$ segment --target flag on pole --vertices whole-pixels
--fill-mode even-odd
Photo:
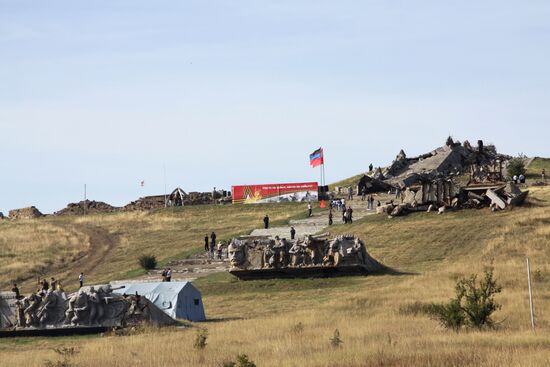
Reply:
[[[321,148],[319,148],[311,154],[310,153],[309,159],[310,157],[310,165],[314,168],[324,163],[323,153],[323,149]]]

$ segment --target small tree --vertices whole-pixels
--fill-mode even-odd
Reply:
[[[142,255],[139,259],[139,263],[142,268],[146,270],[148,270],[155,269],[157,265],[157,260],[155,256],[153,255]]]
[[[492,314],[501,307],[494,299],[495,295],[501,292],[502,288],[493,277],[493,273],[492,268],[484,271],[484,277],[481,281],[477,282],[477,275],[472,275],[468,278],[464,278],[459,280],[456,285],[456,296],[445,304],[432,304],[428,312],[445,327],[458,331],[461,327],[466,326],[474,327],[479,329],[485,326],[493,326]]]
[[[202,329],[198,329],[197,332],[194,343],[194,348],[199,349],[203,349],[206,347],[207,343],[208,332],[206,328]]]
[[[330,340],[332,347],[336,348],[340,347],[343,342],[341,338],[340,337],[340,333],[338,329],[337,328],[334,332],[333,337],[330,338]]]
[[[524,160],[520,158],[513,158],[508,162],[507,171],[509,177],[517,176],[526,174],[526,170]]]

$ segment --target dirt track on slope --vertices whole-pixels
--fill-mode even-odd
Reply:
[[[83,251],[81,256],[69,265],[71,269],[56,269],[55,273],[57,273],[60,279],[64,280],[63,285],[73,289],[73,285],[78,283],[78,276],[80,272],[84,272],[85,278],[89,274],[94,272],[113,252],[119,242],[119,237],[110,233],[105,229],[98,226],[87,224],[71,224],[67,225],[59,225],[66,230],[84,234],[88,239],[89,247]]]

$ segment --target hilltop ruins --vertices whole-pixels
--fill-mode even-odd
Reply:
[[[506,167],[512,156],[499,154],[494,145],[484,145],[480,139],[475,148],[467,141],[461,144],[449,137],[444,146],[422,155],[409,158],[402,149],[388,168],[379,168],[370,175],[365,175],[359,182],[357,189],[358,193],[365,189],[369,192],[396,191],[396,200],[377,207],[377,212],[395,216],[401,215],[411,211],[431,211],[437,209],[440,213],[446,208],[473,208],[490,207],[494,210],[504,209],[509,206],[521,205],[527,197],[528,192],[522,192],[514,183],[506,181]]]

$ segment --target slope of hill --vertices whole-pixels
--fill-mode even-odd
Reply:
[[[523,366],[547,365],[550,360],[549,343],[546,335],[550,327],[550,317],[545,311],[550,305],[550,188],[533,188],[528,206],[496,213],[485,210],[466,210],[439,215],[425,213],[390,219],[384,216],[369,216],[349,226],[332,227],[333,233],[353,233],[363,238],[371,255],[398,271],[400,275],[294,280],[239,281],[224,272],[197,280],[195,284],[202,291],[207,315],[211,322],[197,325],[208,329],[208,344],[203,351],[192,348],[197,329],[147,329],[132,336],[93,337],[75,340],[65,339],[4,340],[0,342],[0,354],[14,366],[41,365],[45,359],[55,359],[54,347],[75,346],[81,352],[73,358],[79,366],[169,365],[174,366],[218,366],[244,352],[259,366],[498,366],[506,365]],[[445,301],[452,296],[455,282],[459,277],[481,272],[485,266],[493,266],[497,280],[503,285],[503,291],[496,299],[503,305],[494,318],[499,322],[496,330],[453,332],[442,329],[436,322],[416,313],[415,304],[419,302]],[[146,224],[148,231],[139,233],[144,244],[156,237],[170,236],[182,224],[166,214],[156,214],[160,220]],[[525,264],[526,255],[532,258],[537,332],[530,331]],[[340,348],[331,347],[330,340],[337,328],[343,342]],[[119,227],[107,218],[93,221],[98,227],[108,223],[114,234]],[[127,218],[128,222],[135,221],[135,228],[146,225],[142,218]],[[226,208],[210,214],[213,218],[229,215]],[[263,212],[242,208],[253,217]],[[157,239],[164,252],[170,246]],[[238,224],[226,222],[229,232]]]
[[[191,252],[203,250],[203,237],[215,230],[219,240],[251,231],[262,225],[262,219],[267,212],[273,224],[306,214],[304,204],[285,203],[256,206],[193,206],[149,212],[141,212],[98,214],[83,216],[51,216],[33,220],[17,221],[0,221],[0,286],[5,288],[14,281],[22,284],[25,293],[35,287],[37,278],[56,276],[69,291],[77,286],[78,273],[84,272],[89,283],[99,283],[141,274],[136,261],[142,254],[153,254],[162,262],[177,257],[183,257]]]
[[[535,157],[527,167],[527,172],[526,176],[528,179],[541,180],[541,175],[542,169],[546,169],[547,178],[550,173],[550,158]]]

